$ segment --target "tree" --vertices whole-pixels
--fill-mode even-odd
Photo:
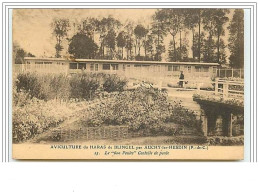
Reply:
[[[23,64],[25,63],[24,58],[27,57],[34,57],[36,56],[30,53],[30,52],[28,53],[23,49],[20,47],[18,43],[14,42],[13,45],[13,58],[12,58],[14,63],[17,64]]]
[[[215,36],[216,29],[214,20],[213,20],[215,12],[215,9],[205,9],[202,14],[202,18],[203,28],[208,33],[208,37],[205,39],[204,40],[204,47],[202,52],[203,54],[203,60],[206,62],[215,62],[215,54],[216,44],[213,38],[214,34]]]
[[[227,9],[214,9],[214,13],[212,19],[215,24],[215,33],[217,36],[217,61],[219,64],[221,56],[220,55],[220,41],[221,41],[220,37],[225,35],[225,33],[224,24],[229,21],[229,18],[225,15],[229,13],[229,10]]]
[[[126,45],[126,41],[127,41],[126,37],[127,39],[126,34],[124,31],[121,31],[116,38],[117,44],[117,46],[121,48],[122,52],[121,50],[121,57],[123,60],[123,51],[124,53],[123,49]]]
[[[184,27],[185,15],[185,10],[183,9],[160,9],[162,10],[158,10],[157,14],[161,19],[162,24],[166,25],[165,26],[165,30],[171,35],[173,39],[171,43],[172,44],[171,51],[171,52],[175,52],[173,56],[175,57],[174,61],[177,61],[176,57],[178,56],[178,58],[181,62],[182,56],[182,31],[184,30],[185,26]],[[180,53],[177,53],[180,55],[177,55],[176,36],[179,32],[179,49]]]
[[[202,33],[198,34],[200,33],[195,33],[193,39],[192,52],[193,50],[193,60],[196,61],[196,57],[200,63],[201,58],[201,54],[200,56],[202,49],[203,51],[204,42],[203,42],[205,38],[205,35],[203,31]]]
[[[90,59],[94,58],[98,49],[98,47],[91,38],[83,34],[77,33],[79,34],[74,35],[71,40],[69,46],[68,52],[74,56],[76,58],[83,58]]]
[[[110,59],[113,59],[115,49],[116,43],[116,34],[114,30],[112,28],[107,34],[104,39],[104,45],[108,47],[109,49],[109,55],[108,55]]]
[[[92,39],[94,40],[94,37],[96,30],[97,32],[100,24],[100,21],[98,19],[90,17],[89,17],[85,19],[84,19],[78,27],[78,29],[79,33],[84,34],[88,36]]]
[[[70,27],[69,20],[67,19],[53,19],[55,20],[51,23],[51,27],[53,28],[53,34],[55,35],[57,43],[56,43],[55,47],[56,51],[56,55],[54,55],[58,58],[61,57],[60,53],[63,49],[62,45],[62,41],[67,35],[68,31]]]
[[[174,48],[174,42],[172,41],[170,41],[169,46],[169,61],[175,61],[175,59],[178,61],[188,61],[188,40],[185,38],[183,38],[181,46]]]
[[[138,48],[138,55],[140,56],[141,43],[142,39],[146,36],[148,32],[146,28],[142,25],[137,25],[134,30],[134,32],[136,39],[136,45]]]
[[[217,57],[215,52],[217,45],[216,47],[216,43],[214,39],[212,39],[212,36],[208,36],[210,37],[204,38],[204,40],[202,40],[204,44],[201,51],[203,55],[203,61],[206,62],[210,63],[211,62],[217,62]]]
[[[104,50],[106,45],[107,47],[107,36],[109,32],[111,33],[112,31],[116,32],[121,26],[122,25],[120,21],[110,16],[109,16],[101,19],[98,23],[97,27],[97,31],[98,31],[100,35],[99,39],[101,43],[100,49],[100,53],[103,58],[104,56]],[[111,35],[110,33],[109,37]],[[116,34],[115,37],[116,39]]]
[[[185,9],[184,15],[185,14],[184,20],[184,24],[186,28],[190,29],[192,32],[192,43],[193,61],[196,57],[200,58],[200,41],[201,37],[200,32],[200,15],[201,9]],[[198,25],[198,34],[197,32],[198,37],[196,36],[195,38],[195,29]],[[196,45],[195,41],[198,40]]]
[[[236,9],[234,12],[233,18],[231,22],[230,23],[229,28],[228,26],[230,36],[229,37],[229,44],[228,44],[230,52],[231,53],[229,58],[230,66],[236,68],[243,68],[244,66],[244,13],[243,9]]]
[[[151,32],[152,30],[151,34],[153,35],[156,51],[155,58],[157,61],[162,59],[162,58],[161,54],[165,52],[165,47],[163,43],[164,36],[166,35],[166,31],[165,16],[163,11],[159,10],[154,14],[153,19],[152,25]]]
[[[153,58],[154,46],[153,48],[154,42],[153,37],[152,35],[148,35],[147,38],[146,43],[145,41],[145,45],[148,57],[146,55],[146,60],[149,59],[153,60]]]
[[[133,31],[134,33],[133,27],[133,23],[129,21],[130,22],[127,22],[124,28],[125,28],[126,36],[126,44],[125,48],[127,49],[127,59],[132,59],[132,55],[133,43],[134,45],[133,40]]]
[[[206,44],[206,46],[208,50],[205,59],[210,61],[216,62],[220,63],[220,59],[223,58],[219,55],[221,54],[220,49],[221,39],[220,37],[225,34],[224,25],[229,19],[226,15],[229,13],[229,9],[208,9],[204,10],[202,15],[204,28],[208,33],[209,35]],[[214,49],[216,49],[217,50],[216,59],[215,61],[214,57],[215,53]],[[216,37],[217,42],[215,42],[213,38],[215,35]],[[216,43],[216,47],[217,48],[214,48],[215,46]]]
[[[219,48],[219,53],[220,51],[219,57],[221,58],[217,59],[219,64],[226,64],[227,60],[226,62],[226,56],[227,58],[226,53],[226,46],[227,48],[226,44],[225,44],[223,39],[220,39]]]
[[[26,56],[26,52],[22,49],[21,48],[17,50],[15,60],[15,64],[24,64],[24,57]]]

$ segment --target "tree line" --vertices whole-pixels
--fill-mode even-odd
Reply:
[[[92,17],[88,17],[77,24],[69,22],[69,19],[54,19],[51,26],[56,39],[56,43],[55,47],[56,53],[56,57],[61,57],[61,51],[64,49],[62,45],[65,39],[69,40],[68,51],[74,58],[116,59],[133,60],[148,60],[161,61],[163,53],[168,53],[168,61],[186,61],[209,62],[217,62],[221,64],[226,64],[227,60],[226,48],[229,52],[229,63],[231,67],[243,67],[244,61],[244,13],[242,9],[235,9],[232,18],[229,17],[230,9],[157,9],[153,16],[150,24],[135,24],[129,21],[122,23],[121,21],[110,16],[99,19]],[[169,36],[170,42],[167,52],[164,41]],[[76,29],[72,37],[68,37],[68,33],[72,28]],[[226,30],[230,34],[226,44]],[[192,35],[187,36],[188,32]],[[190,56],[189,51],[192,51]]]

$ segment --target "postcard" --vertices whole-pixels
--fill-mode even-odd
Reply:
[[[12,63],[12,159],[61,159],[138,160],[240,160],[244,158],[244,15],[244,9],[201,8],[125,9],[93,9],[12,9],[12,38],[13,42]]]

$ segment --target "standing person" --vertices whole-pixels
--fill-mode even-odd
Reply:
[[[179,87],[182,88],[183,88],[183,84],[184,80],[183,82],[184,78],[184,75],[182,70],[179,78],[180,82],[179,80]]]

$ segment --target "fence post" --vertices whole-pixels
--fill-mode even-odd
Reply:
[[[233,67],[232,69],[232,79],[233,77]]]
[[[215,95],[218,95],[218,80],[220,79],[216,78],[215,81]]]
[[[229,86],[228,82],[224,83],[223,84],[223,98],[226,99],[228,98],[228,84]]]

